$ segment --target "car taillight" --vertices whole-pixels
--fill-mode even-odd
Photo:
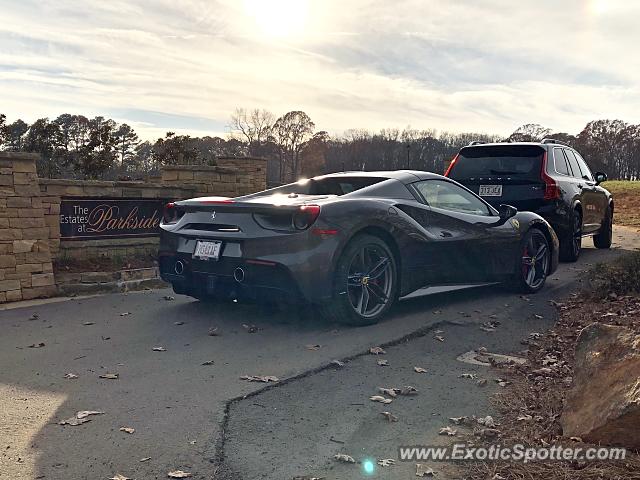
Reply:
[[[560,189],[557,183],[553,178],[548,175],[546,171],[547,163],[547,154],[546,151],[543,155],[541,171],[541,180],[545,183],[544,200],[553,200],[561,198]]]
[[[444,175],[445,177],[449,177],[449,175],[451,171],[459,157],[459,153],[458,155],[457,153],[450,163]]]
[[[165,205],[163,213],[163,223],[168,224],[174,223],[178,221],[185,212],[178,208],[174,202],[170,202]]]
[[[320,205],[303,205],[293,214],[292,223],[294,228],[298,230],[305,230],[311,226],[315,222],[318,217],[320,213]]]

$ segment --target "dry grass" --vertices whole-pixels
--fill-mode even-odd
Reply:
[[[613,196],[615,206],[614,223],[621,225],[633,227],[640,227],[640,181],[610,181],[602,183],[602,186],[611,192]]]
[[[625,295],[632,292],[628,287],[619,289],[630,277],[635,280],[639,275],[640,254],[635,254],[623,258],[620,262],[608,267],[598,266],[599,271],[616,279],[609,291],[605,288],[595,296],[589,292],[574,295],[564,303],[557,305],[560,317],[555,326],[540,337],[534,336],[525,341],[528,346],[528,364],[524,366],[513,365],[502,367],[500,375],[513,383],[492,399],[500,415],[501,445],[521,444],[533,447],[556,445],[592,447],[563,437],[559,421],[566,393],[570,387],[574,366],[574,348],[578,334],[587,325],[598,322],[628,327],[640,333],[640,298],[637,294]],[[625,461],[581,462],[546,462],[518,463],[508,462],[478,463],[462,466],[464,478],[471,480],[503,479],[508,480],[540,479],[557,480],[640,480],[640,454],[628,452]]]

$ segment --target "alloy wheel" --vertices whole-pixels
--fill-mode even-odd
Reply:
[[[523,279],[527,286],[535,291],[545,281],[550,259],[550,253],[548,243],[545,236],[541,232],[533,231],[523,249],[522,262],[522,271]]]
[[[393,288],[393,264],[389,253],[379,246],[375,245],[365,245],[354,254],[350,262],[348,270],[347,287],[350,304],[356,313],[362,317],[367,318],[373,317],[381,311],[389,301]]]

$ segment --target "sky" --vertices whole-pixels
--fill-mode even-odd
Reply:
[[[133,126],[142,138],[153,140],[169,130],[192,135],[223,135],[235,108],[265,108],[278,116],[292,110],[304,110],[320,129],[338,135],[348,129],[414,128],[456,132],[467,131],[507,135],[523,123],[539,123],[556,131],[578,133],[591,119],[616,118],[640,124],[640,57],[636,49],[640,42],[640,2],[623,0],[466,0],[82,0],[0,0],[0,111],[12,122],[19,117],[28,122],[65,113],[106,116]]]

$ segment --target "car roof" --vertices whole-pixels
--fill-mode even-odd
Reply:
[[[312,178],[316,180],[327,178],[354,177],[370,177],[393,179],[398,180],[406,184],[415,182],[420,180],[435,179],[441,179],[446,177],[434,173],[416,170],[397,170],[395,171],[352,171],[338,172],[315,177]]]

